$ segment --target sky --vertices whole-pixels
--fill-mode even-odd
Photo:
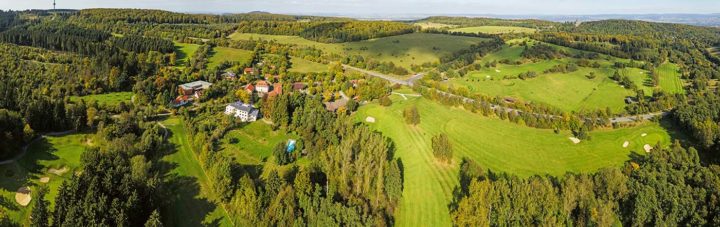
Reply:
[[[179,12],[230,13],[238,13],[254,11],[260,11],[289,14],[326,14],[349,15],[384,15],[388,16],[416,14],[449,15],[461,14],[472,15],[488,14],[505,15],[580,15],[603,14],[652,14],[675,13],[720,13],[720,0],[57,0],[58,8],[69,9],[98,8],[144,8],[161,9]],[[52,0],[0,0],[0,9],[5,10],[43,9],[52,8]]]

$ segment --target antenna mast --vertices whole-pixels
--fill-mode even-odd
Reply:
[[[53,0],[53,10],[56,10],[56,2],[57,1]]]

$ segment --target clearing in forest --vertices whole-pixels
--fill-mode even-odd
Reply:
[[[536,29],[524,27],[506,26],[478,26],[476,27],[467,27],[451,29],[450,31],[454,32],[473,33],[497,34],[514,33],[533,33],[537,31]]]
[[[60,186],[62,182],[71,178],[72,174],[65,174],[57,175],[50,173],[52,169],[80,170],[81,166],[80,159],[86,148],[86,143],[90,136],[86,134],[72,134],[60,136],[47,136],[36,140],[29,145],[26,153],[17,161],[0,166],[0,195],[6,201],[20,201],[32,203],[30,199],[30,193],[23,193],[17,194],[19,188],[34,190],[41,185],[49,188],[45,198],[53,207]],[[29,225],[29,218],[31,210],[30,206],[7,206],[6,215],[19,224],[23,226]],[[53,178],[46,178],[51,175]]]
[[[70,100],[74,102],[79,102],[80,99],[84,100],[86,104],[97,101],[98,105],[117,106],[121,101],[129,105],[132,101],[133,92],[113,92],[112,93],[100,94],[93,95],[77,96],[70,96]]]
[[[387,62],[391,62],[406,69],[411,70],[411,64],[420,65],[424,63],[438,62],[441,57],[459,50],[467,48],[471,45],[479,43],[487,40],[482,38],[446,35],[442,34],[416,33],[386,37],[355,42],[339,43],[322,43],[309,40],[296,36],[269,35],[245,33],[233,33],[230,38],[236,40],[246,40],[253,39],[274,40],[279,43],[291,44],[314,47],[322,50],[328,53],[337,54],[342,56],[349,55],[359,55],[376,61]]]
[[[525,177],[532,175],[545,175],[561,176],[568,172],[592,172],[604,167],[619,166],[629,159],[631,154],[645,155],[642,145],[660,143],[667,146],[671,140],[666,130],[656,123],[648,123],[630,128],[594,131],[590,133],[592,139],[575,144],[567,138],[573,135],[566,131],[556,134],[551,130],[531,128],[495,118],[486,117],[457,108],[451,108],[423,98],[416,98],[405,100],[401,96],[391,95],[393,103],[390,107],[383,107],[374,102],[364,106],[354,115],[357,122],[364,122],[367,117],[374,117],[377,123],[367,125],[392,139],[396,148],[395,155],[401,159],[403,165],[404,183],[403,197],[396,219],[397,226],[451,226],[448,205],[451,201],[453,189],[458,185],[458,164],[462,157],[470,158],[485,168],[498,172],[505,172]],[[431,150],[431,138],[440,133],[447,133],[454,147],[454,165],[441,165],[436,162]],[[403,109],[415,105],[421,115],[419,126],[410,126],[404,123]],[[633,142],[626,148],[619,146],[625,141]],[[647,133],[646,137],[641,137],[641,133]]]
[[[253,55],[252,57],[253,51],[232,48],[222,47],[214,47],[210,54],[212,56],[208,59],[208,63],[207,68],[210,69],[215,68],[223,62],[236,62],[242,64],[250,65]]]

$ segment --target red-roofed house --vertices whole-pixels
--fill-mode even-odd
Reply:
[[[245,68],[243,72],[243,74],[247,75],[252,74],[254,74],[254,68]]]
[[[245,90],[249,93],[251,93],[255,91],[255,86],[251,84],[249,84],[245,86]]]
[[[274,82],[272,91],[268,94],[271,97],[275,97],[273,96],[281,95],[282,93],[282,84],[280,83],[275,83]]]

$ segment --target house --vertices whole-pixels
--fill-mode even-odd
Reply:
[[[254,68],[246,68],[243,70],[243,74],[246,75],[250,75],[254,74],[254,70],[255,72]]]
[[[269,82],[263,81],[258,81],[255,86],[255,91],[256,91],[260,93],[268,93],[270,91],[270,87],[268,83]]]
[[[344,99],[340,99],[333,101],[335,102],[326,102],[324,103],[326,108],[326,110],[334,112],[335,111],[341,107],[346,106],[348,102],[348,100],[343,98]]]
[[[233,80],[237,79],[237,75],[234,72],[228,71],[222,74],[223,78],[225,78],[227,80]]]
[[[233,116],[240,119],[243,122],[252,122],[256,121],[259,115],[259,110],[255,108],[250,104],[246,104],[240,101],[233,103],[226,106],[225,114]]]
[[[292,87],[293,91],[301,91],[305,90],[306,86],[306,84],[301,82],[295,82]]]
[[[245,86],[245,90],[249,93],[253,93],[255,90],[255,86],[251,85],[253,84],[249,84]]]
[[[270,98],[271,97],[277,96],[282,94],[282,84],[280,83],[274,83],[272,87],[272,92],[271,90],[268,94]]]
[[[179,95],[177,98],[172,101],[172,105],[175,107],[183,106],[195,99],[199,99],[202,95],[204,91],[209,88],[213,84],[203,81],[196,81],[188,83],[179,85],[178,89]]]
[[[205,81],[196,81],[188,83],[179,85],[179,93],[182,95],[193,95],[197,97],[201,95],[203,91],[209,88],[209,87],[213,84]]]

